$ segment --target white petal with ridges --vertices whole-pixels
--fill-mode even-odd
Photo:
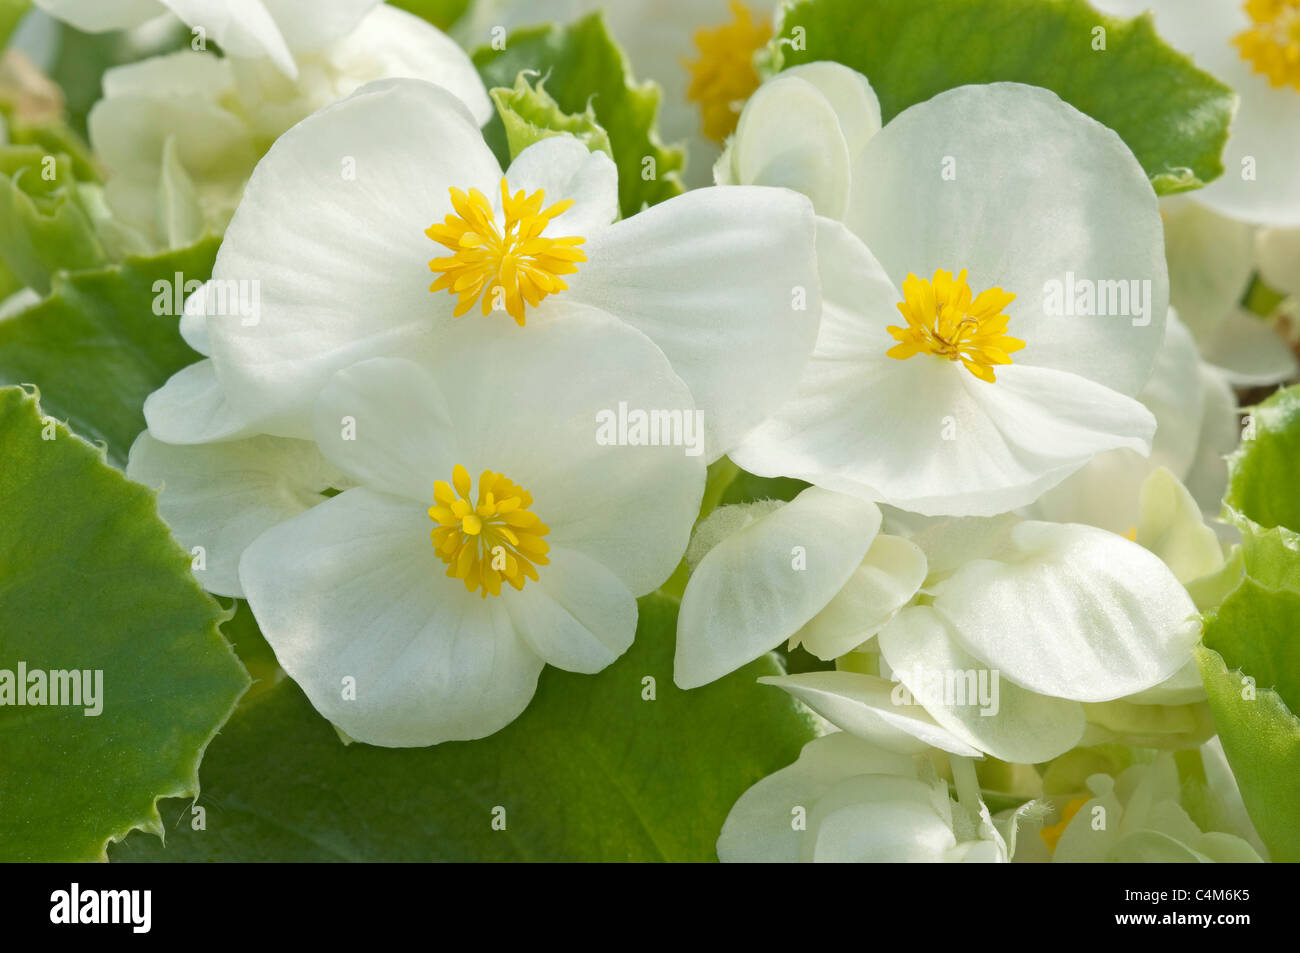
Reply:
[[[595,234],[583,247],[589,260],[567,279],[570,290],[544,302],[538,310],[562,309],[568,300],[593,305],[640,329],[663,350],[705,414],[710,460],[722,454],[792,392],[815,339],[821,302],[814,249],[814,214],[806,197],[785,190],[750,187],[697,189],[652,207]]]
[[[971,562],[934,587],[934,609],[946,619],[963,648],[1020,685],[1043,694],[1082,701],[1105,701],[1142,691],[1168,678],[1183,665],[1200,632],[1194,604],[1172,573],[1155,555],[1122,537],[1094,527],[1026,521],[1011,529],[1009,548],[996,559]]]
[[[207,591],[226,596],[243,596],[238,577],[238,562],[247,546],[263,532],[326,500],[321,491],[341,485],[341,475],[329,466],[311,442],[261,436],[243,440],[187,446],[164,444],[143,432],[131,447],[127,471],[128,478],[160,490],[157,508],[185,550],[202,547],[202,563],[194,565],[194,574]]]
[[[226,392],[219,382],[214,364],[210,359],[204,359],[186,367],[176,373],[161,387],[146,398],[143,409],[150,433],[159,440],[175,444],[196,444],[237,439],[257,434],[257,428],[242,418],[227,399]]]
[[[512,192],[522,189],[529,193],[544,188],[546,196],[543,209],[563,200],[573,200],[573,206],[552,220],[546,230],[546,235],[586,237],[613,222],[619,215],[617,168],[605,152],[590,150],[577,138],[561,135],[548,137],[526,148],[514,160],[505,172]]]
[[[547,663],[569,671],[588,673],[599,672],[620,657],[633,643],[637,622],[637,607],[634,597],[614,574],[590,558],[573,550],[551,547],[547,565],[538,570],[545,575],[535,584],[529,581],[521,591],[506,593],[506,605],[519,636]]]
[[[810,835],[791,824],[796,809],[802,809],[805,815],[822,795],[841,779],[861,775],[893,775],[914,779],[916,772],[913,757],[881,750],[846,733],[835,732],[805,744],[796,762],[760,780],[741,795],[729,813],[718,839],[717,852],[721,862],[797,862],[801,856],[801,844]]]
[[[760,683],[781,687],[842,730],[885,749],[905,754],[920,754],[933,747],[964,757],[982,757],[981,752],[945,729],[919,704],[898,702],[893,699],[900,684],[875,676],[845,671],[823,671],[759,678]]]
[[[810,486],[786,505],[721,541],[702,559],[687,585],[679,614],[673,679],[680,688],[694,688],[718,679],[780,645],[832,599],[860,564],[878,530],[881,516],[876,505]]]
[[[1014,683],[1001,672],[970,654],[959,645],[951,624],[931,607],[921,606],[903,610],[876,637],[882,653],[897,679],[909,688],[912,696],[945,730],[970,746],[1007,762],[1036,763],[1047,761],[1076,746],[1084,734],[1085,719],[1082,706],[1075,702],[1034,693]]]
[[[840,592],[794,636],[794,641],[819,658],[829,661],[856,648],[879,631],[900,608],[913,598],[926,577],[927,565],[924,553],[915,543],[902,537],[880,534],[874,540],[863,561]]]

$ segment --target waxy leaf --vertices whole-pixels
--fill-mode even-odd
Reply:
[[[593,14],[566,26],[548,25],[523,28],[509,35],[502,51],[482,46],[472,57],[486,86],[513,88],[521,70],[534,71],[545,80],[545,88],[564,113],[582,116],[590,105],[597,123],[606,131],[619,174],[620,207],[624,218],[683,191],[678,174],[686,161],[683,150],[664,146],[657,136],[657,115],[660,92],[656,84],[634,82],[625,55],[610,36],[601,15]],[[485,132],[491,143],[494,133],[504,146],[499,119],[494,119]],[[498,155],[504,163],[510,156]]]
[[[672,685],[672,661],[677,602],[653,594],[641,600],[637,641],[624,657],[597,676],[575,675],[547,668],[532,704],[516,721],[487,739],[416,749],[385,749],[357,743],[345,746],[290,680],[251,695],[209,750],[202,769],[205,830],[194,830],[190,804],[170,805],[167,845],[135,836],[113,850],[114,861],[225,860],[455,860],[712,861],[717,834],[733,803],[751,784],[792,761],[814,732],[811,716],[789,697],[755,684],[757,676],[780,672],[770,655],[709,686],[686,693]]]
[[[248,674],[218,630],[223,610],[197,586],[184,555],[157,514],[155,495],[105,463],[100,452],[42,413],[37,400],[20,388],[0,388],[0,717],[0,861],[84,861],[105,859],[105,845],[137,828],[163,835],[156,800],[198,794],[198,764],[204,750],[248,686]]]
[[[865,74],[878,96],[885,123],[906,108],[957,86],[1008,81],[1045,87],[1118,133],[1137,157],[1160,195],[1196,188],[1218,177],[1224,171],[1220,159],[1234,107],[1234,95],[1228,87],[1200,70],[1156,35],[1149,16],[1127,20],[1101,15],[1082,0],[802,0],[787,0],[768,52],[771,71],[818,60],[834,60]]]
[[[201,358],[182,340],[177,329],[187,285],[208,279],[219,241],[209,238],[192,247],[150,258],[134,259],[101,270],[54,276],[52,295],[39,304],[0,324],[0,384],[32,384],[40,388],[45,413],[67,422],[75,432],[93,441],[104,441],[110,461],[123,466],[132,442],[145,427],[142,409],[145,399],[175,372]]]

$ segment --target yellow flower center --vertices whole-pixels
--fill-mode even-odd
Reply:
[[[430,226],[425,235],[452,251],[452,256],[431,260],[430,269],[441,276],[429,287],[431,292],[446,290],[459,298],[454,314],[462,317],[480,297],[482,315],[502,308],[522,327],[525,323],[525,303],[534,307],[545,297],[568,287],[559,276],[575,273],[587,257],[576,246],[586,242],[583,237],[551,237],[542,235],[552,220],[574,205],[570,198],[542,209],[546,192],[540,189],[528,195],[521,189],[512,196],[503,177],[501,192],[504,227],[498,230],[495,212],[486,196],[472,187],[468,194],[454,187],[449,189],[454,213],[446,215],[444,223]]]
[[[1061,817],[1057,824],[1043,827],[1040,831],[1040,836],[1051,851],[1055,851],[1058,843],[1065,830],[1081,808],[1087,803],[1087,798],[1078,798],[1072,800],[1065,805]]]
[[[1290,86],[1300,92],[1300,0],[1246,0],[1245,9],[1252,22],[1252,26],[1232,39],[1243,59],[1253,66],[1254,71],[1265,75],[1273,87]]]
[[[546,565],[549,547],[542,537],[550,531],[528,507],[533,503],[532,495],[501,474],[486,470],[480,475],[477,501],[471,504],[471,479],[466,467],[456,464],[451,485],[444,481],[435,481],[434,504],[427,512],[438,525],[430,533],[438,557],[448,564],[446,576],[461,579],[469,592],[479,591],[481,597],[500,595],[503,580],[520,591],[528,579],[538,580],[536,565]]]
[[[902,360],[923,353],[959,361],[976,377],[987,382],[995,381],[994,366],[1012,364],[1009,353],[1024,348],[1024,342],[1006,334],[1009,317],[1001,312],[1016,296],[999,288],[990,288],[973,299],[964,268],[954,281],[951,272],[939,269],[931,282],[910,273],[902,286],[904,300],[896,305],[908,323],[906,327],[889,326],[887,330],[899,343],[887,351],[887,356]]]
[[[735,21],[718,27],[697,30],[692,38],[699,53],[698,59],[683,63],[691,75],[686,97],[700,106],[703,132],[706,137],[720,144],[735,130],[743,103],[759,85],[760,79],[753,63],[753,54],[770,39],[772,33],[770,21],[764,17],[756,20],[747,6],[737,0],[731,0],[730,7]]]

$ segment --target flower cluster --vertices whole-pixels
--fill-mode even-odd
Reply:
[[[167,346],[196,352],[150,382],[123,469],[147,488],[207,593],[245,602],[280,671],[348,743],[407,749],[482,739],[524,720],[547,666],[600,679],[643,635],[649,596],[675,608],[674,697],[704,697],[715,683],[744,684],[748,699],[787,699],[804,747],[795,762],[720,784],[732,806],[715,844],[722,861],[929,861],[1260,860],[1279,850],[1275,826],[1253,827],[1273,802],[1233,777],[1243,758],[1205,667],[1207,629],[1228,596],[1251,579],[1255,529],[1286,526],[1285,510],[1235,503],[1227,458],[1243,444],[1239,403],[1300,374],[1288,336],[1300,327],[1300,4],[1284,1],[1187,5],[1179,0],[1095,0],[1111,30],[1152,6],[1160,60],[1236,115],[1215,141],[1171,100],[1124,110],[1013,71],[970,78],[960,64],[905,68],[824,34],[845,4],[665,3],[474,3],[451,34],[381,1],[34,0],[47,15],[85,32],[148,31],[163,22],[182,43],[108,69],[86,122],[89,161],[75,201],[92,241],[148,259],[220,240],[210,272],[190,279]],[[570,21],[603,7],[633,66],[660,82],[663,138],[688,144],[689,172],[655,171],[676,153],[654,129],[657,92],[595,62],[534,62],[537,22]],[[1220,178],[1152,156],[1159,134],[1191,162],[1223,162]],[[1,306],[11,315],[60,292],[58,278]],[[1280,673],[1272,686],[1284,702],[1298,673]],[[1279,571],[1267,591],[1296,586]]]

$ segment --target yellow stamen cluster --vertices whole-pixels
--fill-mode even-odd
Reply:
[[[471,188],[468,194],[454,187],[449,190],[454,212],[426,230],[427,236],[452,251],[452,256],[431,260],[429,267],[440,276],[430,287],[431,292],[446,290],[459,298],[454,314],[458,317],[467,313],[480,298],[482,315],[502,306],[520,327],[525,324],[525,303],[535,307],[544,297],[568,287],[559,276],[575,273],[587,256],[575,246],[585,243],[584,237],[549,237],[542,234],[552,220],[574,205],[570,198],[543,209],[545,191],[540,189],[528,195],[523,189],[511,195],[505,178],[500,182],[504,228],[499,230],[492,204],[479,190]]]
[[[1243,59],[1250,63],[1256,72],[1265,75],[1273,87],[1291,86],[1300,92],[1300,0],[1246,0],[1245,9],[1253,25],[1232,40]]]
[[[749,8],[737,0],[730,1],[734,22],[710,29],[696,30],[693,39],[700,57],[684,63],[691,76],[687,97],[701,106],[702,130],[706,137],[720,144],[735,130],[743,103],[759,87],[760,79],[753,62],[753,54],[770,39],[772,32],[770,22],[765,18],[755,19]]]
[[[963,269],[955,280],[949,271],[938,269],[931,283],[910,273],[902,286],[904,298],[897,306],[907,322],[907,327],[889,326],[887,330],[899,343],[887,351],[887,356],[901,360],[924,353],[959,361],[976,377],[987,382],[995,382],[994,366],[1012,364],[1009,354],[1024,347],[1024,342],[1006,334],[1009,317],[1001,312],[1016,296],[999,288],[988,289],[972,299],[972,291],[967,282],[967,272]]]
[[[438,526],[430,532],[435,551],[448,566],[446,576],[463,580],[468,592],[479,591],[481,597],[500,595],[503,580],[520,591],[528,579],[538,580],[536,565],[547,565],[549,547],[542,537],[550,531],[528,507],[534,502],[531,494],[501,474],[486,470],[480,475],[478,498],[471,504],[471,478],[465,467],[458,464],[453,468],[452,485],[440,480],[435,483],[434,496],[435,504],[427,511]]]

